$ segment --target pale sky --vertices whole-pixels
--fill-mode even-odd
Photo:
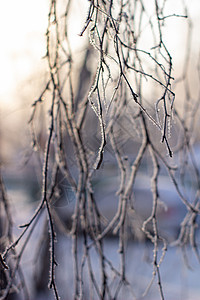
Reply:
[[[34,69],[39,68],[42,56],[45,54],[45,34],[47,26],[47,18],[49,2],[48,0],[36,0],[32,1],[22,0],[9,0],[7,1],[2,1],[0,5],[1,13],[0,23],[1,33],[0,62],[1,69],[0,74],[0,104],[4,103],[8,104],[14,102],[15,94],[18,84],[30,76]],[[167,25],[171,24],[169,27],[169,32],[170,40],[169,49],[173,52],[175,61],[180,59],[182,52],[182,40],[184,37],[185,32],[181,31],[184,20],[178,20],[175,18],[171,18]],[[193,0],[191,1],[186,1],[189,5],[191,9],[191,13],[194,17],[196,23],[199,19],[199,0]],[[82,29],[80,17],[77,17],[75,22],[76,26],[71,28],[74,32],[75,42],[78,43],[78,38],[79,28]],[[199,40],[198,27],[193,36],[194,44],[199,44]],[[174,5],[181,2],[177,1],[167,0],[173,5],[173,9],[178,13],[178,9]],[[173,32],[180,32],[178,39],[177,36],[173,39]],[[76,0],[73,4],[77,5],[79,1]]]
[[[46,55],[46,38],[45,34],[47,29],[49,8],[50,0],[8,0],[6,1],[0,1],[0,9],[1,13],[0,24],[0,35],[1,39],[0,56],[0,135],[7,141],[4,147],[8,153],[12,150],[11,139],[16,146],[16,142],[24,144],[21,137],[20,139],[19,129],[23,122],[23,128],[27,128],[27,122],[31,113],[31,104],[39,94],[46,83],[45,77],[45,72],[47,64],[46,60],[41,58]],[[74,37],[75,44],[78,44],[81,37],[78,36],[84,24],[84,20],[77,15],[77,19],[71,17],[70,22],[72,24],[70,31]],[[77,0],[72,2],[75,7],[76,11],[81,13],[80,8],[80,2],[85,0]],[[0,150],[3,148],[2,143],[0,143]],[[88,1],[84,2],[88,5]]]
[[[47,0],[36,0],[32,1],[20,0],[9,0],[7,1],[2,1],[0,5],[1,15],[0,21],[1,35],[0,60],[1,69],[0,74],[0,102],[8,103],[14,101],[13,96],[15,96],[13,93],[20,82],[22,80],[29,76],[35,64],[39,63],[40,58],[45,54],[45,40],[44,35],[47,24],[47,20],[46,16],[48,11]]]
[[[0,119],[10,117],[7,123],[14,122],[15,111],[25,108],[22,100],[20,102],[23,92],[24,85],[30,84],[32,74],[37,74],[37,70],[41,71],[44,65],[42,58],[46,52],[46,42],[45,35],[47,24],[49,5],[49,0],[9,0],[0,2],[0,7],[1,14],[0,23],[1,40],[0,55]],[[181,58],[183,54],[183,41],[186,34],[183,27],[184,20],[174,18],[170,18],[166,23],[170,25],[166,37],[169,41],[168,48],[173,53],[175,63],[181,64]],[[85,3],[84,13],[87,13],[88,0],[73,0],[73,4],[76,10],[76,19],[73,15],[68,22],[71,23],[70,32],[74,39],[74,43],[79,45],[82,38],[78,36],[84,25],[85,16],[81,19],[80,15],[83,11],[80,4]],[[192,17],[193,15],[194,24],[198,25],[200,12],[200,0],[187,0]],[[195,27],[193,33],[193,46],[199,49],[199,26]],[[177,5],[182,1],[168,0],[169,7],[173,9],[178,13]],[[35,100],[35,96],[31,94],[28,100],[27,105],[30,115],[30,103]],[[174,36],[173,32],[176,32],[176,36]]]

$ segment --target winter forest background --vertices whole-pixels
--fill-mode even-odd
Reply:
[[[146,0],[99,0],[81,1],[70,0],[28,1],[21,0],[2,3],[1,31],[2,35],[0,83],[0,254],[0,299],[198,299],[200,291],[199,285],[200,265],[199,245],[200,167],[199,142],[200,48],[199,27],[200,7],[198,1]]]

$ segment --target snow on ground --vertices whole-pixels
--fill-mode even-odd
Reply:
[[[189,267],[184,263],[183,256],[180,249],[168,247],[165,258],[160,267],[161,277],[165,299],[188,300],[198,300],[200,297],[200,266],[196,258],[191,249],[187,249]],[[156,276],[151,287],[145,296],[144,293],[151,281],[153,269],[152,263],[153,251],[152,245],[149,243],[146,244],[142,243],[139,244],[132,241],[128,241],[127,246],[127,253],[126,264],[127,278],[133,288],[134,297],[129,291],[128,288],[124,286],[118,299],[156,300],[161,299],[159,291]],[[56,280],[59,290],[61,299],[65,300],[69,300],[73,299],[73,261],[70,238],[62,235],[58,235],[58,240],[56,248],[56,257],[58,264],[56,271]],[[42,232],[43,225],[45,214],[39,219],[39,223],[27,248],[22,261],[22,266],[24,266],[26,281],[30,289],[30,300],[38,299],[39,300],[54,299],[52,293],[41,295],[35,295],[33,289],[34,275],[34,269],[36,265],[35,256],[35,251],[37,247],[37,243]],[[19,225],[26,222],[34,211],[32,204],[25,200],[26,196],[9,190],[9,197],[15,199],[14,208],[15,225]],[[120,260],[118,250],[118,244],[117,239],[112,238],[105,241],[105,251],[106,255],[117,269],[120,270]],[[99,271],[98,258],[94,251],[91,252],[92,264],[96,275]],[[79,255],[82,256],[82,239],[80,236],[79,245]],[[118,281],[115,279],[112,284],[114,290]],[[17,237],[20,232],[18,228],[14,231]],[[87,272],[84,272],[84,279],[87,283]],[[113,273],[108,269],[108,274]],[[86,286],[86,292],[90,288]]]

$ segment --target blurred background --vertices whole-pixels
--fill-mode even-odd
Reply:
[[[19,235],[18,225],[26,222],[34,211],[41,197],[41,179],[42,159],[35,159],[35,152],[29,120],[33,109],[32,105],[44,88],[48,79],[48,65],[45,58],[46,52],[46,39],[45,35],[48,23],[49,1],[32,0],[28,1],[22,0],[16,1],[12,0],[0,3],[1,13],[0,23],[1,33],[0,62],[0,152],[1,170],[4,179],[9,201],[12,207],[15,238]],[[199,34],[200,12],[200,4],[198,0],[185,1],[191,19],[191,23],[188,28],[188,21],[183,18],[171,18],[167,25],[165,33],[165,41],[173,58],[173,77],[178,78],[187,77],[189,86],[188,90],[192,99],[198,104],[199,98],[199,60],[200,38]],[[186,255],[181,255],[181,250],[169,247],[164,261],[161,268],[164,284],[166,299],[186,299],[195,300],[199,299],[200,291],[199,279],[200,273],[200,267],[191,249],[185,249]],[[130,280],[135,288],[135,295],[127,295],[127,299],[160,299],[156,280],[146,296],[145,289],[151,281],[152,275],[152,246],[145,241],[139,232],[133,230],[135,239],[127,248],[128,256],[127,270]],[[96,198],[101,204],[101,208],[105,213],[106,218],[111,219],[117,207],[117,198],[115,194],[118,185],[117,168],[113,158],[112,149],[107,148],[104,164],[100,173],[93,180]],[[185,207],[181,204],[173,187],[167,175],[164,171],[161,175],[160,186],[162,198],[168,209],[161,209],[159,216],[160,227],[171,243],[177,237],[180,224],[186,212]],[[40,276],[36,276],[38,266],[36,260],[38,238],[37,231],[42,231],[44,219],[42,220],[33,236],[33,247],[34,251],[28,250],[23,259],[27,283],[33,294],[37,295],[37,299],[54,299],[45,287],[48,280],[48,262]],[[79,0],[73,3],[73,12],[76,17],[70,16],[69,29],[72,48],[76,61],[77,75],[81,70],[85,54],[86,38],[80,36],[85,20],[88,7],[88,3]],[[70,239],[59,237],[62,246],[57,249],[59,258],[58,285],[61,290],[61,299],[72,299],[72,293],[69,287],[73,284],[70,271],[72,268]],[[148,179],[148,157],[142,166],[137,179],[135,193],[139,224],[149,215],[151,207],[147,200],[150,196],[150,183]],[[48,120],[46,114],[49,108],[48,103],[42,105],[37,116],[40,121],[35,127],[40,142],[41,150],[45,148]],[[71,214],[74,208],[75,198],[74,192],[67,183],[63,182],[63,198],[67,199],[68,205],[63,209],[63,203],[58,202],[54,205],[60,213]],[[183,102],[186,95],[185,87],[177,82],[173,85],[176,93],[176,108],[184,114]],[[115,265],[119,265],[119,259],[116,254],[118,246],[114,238],[110,237],[105,244],[107,255],[113,260]],[[123,124],[119,124],[122,138],[120,142],[123,147],[127,147],[132,135],[131,129],[124,119]],[[196,117],[193,135],[195,157],[199,168],[199,118]],[[97,149],[101,138],[96,131],[92,129],[88,143],[92,150]],[[169,1],[168,6],[173,8],[175,14],[180,12],[182,1]],[[195,187],[192,183],[192,178],[188,174],[189,187],[187,192],[192,197]],[[190,41],[189,62],[185,69],[186,50],[188,41]],[[175,137],[171,144],[175,147],[178,137],[178,132],[175,128]],[[184,257],[190,257],[189,261],[184,261]],[[66,280],[69,288],[64,288]],[[145,199],[142,203],[136,199]],[[92,260],[95,266],[95,254]],[[36,272],[31,266],[36,265]],[[80,245],[80,254],[83,251]],[[71,164],[73,169],[73,158]],[[174,160],[176,164],[176,155]]]

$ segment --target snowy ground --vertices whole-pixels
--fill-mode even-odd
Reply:
[[[190,249],[187,250],[189,266],[184,263],[183,256],[180,249],[169,247],[163,262],[160,267],[162,283],[165,299],[188,300],[196,300],[200,299],[200,266],[196,258]],[[152,263],[153,249],[150,244],[139,244],[132,241],[128,241],[127,246],[127,257],[126,262],[127,278],[133,288],[133,295],[128,291],[127,286],[123,288],[120,295],[119,300],[127,299],[148,300],[157,300],[161,299],[159,291],[156,276],[151,287],[145,296],[144,293],[151,281],[153,269]],[[59,235],[57,245],[56,254],[58,265],[56,278],[60,294],[61,300],[69,300],[73,299],[73,263],[70,238]],[[26,281],[30,288],[30,300],[49,300],[54,299],[52,293],[37,296],[33,293],[34,271],[36,264],[34,252],[40,235],[42,230],[42,225],[43,221],[41,217],[39,225],[36,229],[25,254],[22,265],[25,267]],[[28,218],[34,211],[31,205],[26,202],[27,195],[20,193],[9,191],[9,197],[15,200],[15,206],[14,213],[16,225],[27,222]],[[105,241],[105,251],[107,256],[116,268],[120,269],[120,262],[118,250],[118,243],[116,239],[112,238]],[[98,260],[96,255],[92,252],[92,264],[96,274],[98,274]],[[80,239],[79,255],[82,255],[81,237]],[[20,232],[19,228],[16,232],[16,237]],[[117,282],[113,281],[113,291],[115,283]]]

